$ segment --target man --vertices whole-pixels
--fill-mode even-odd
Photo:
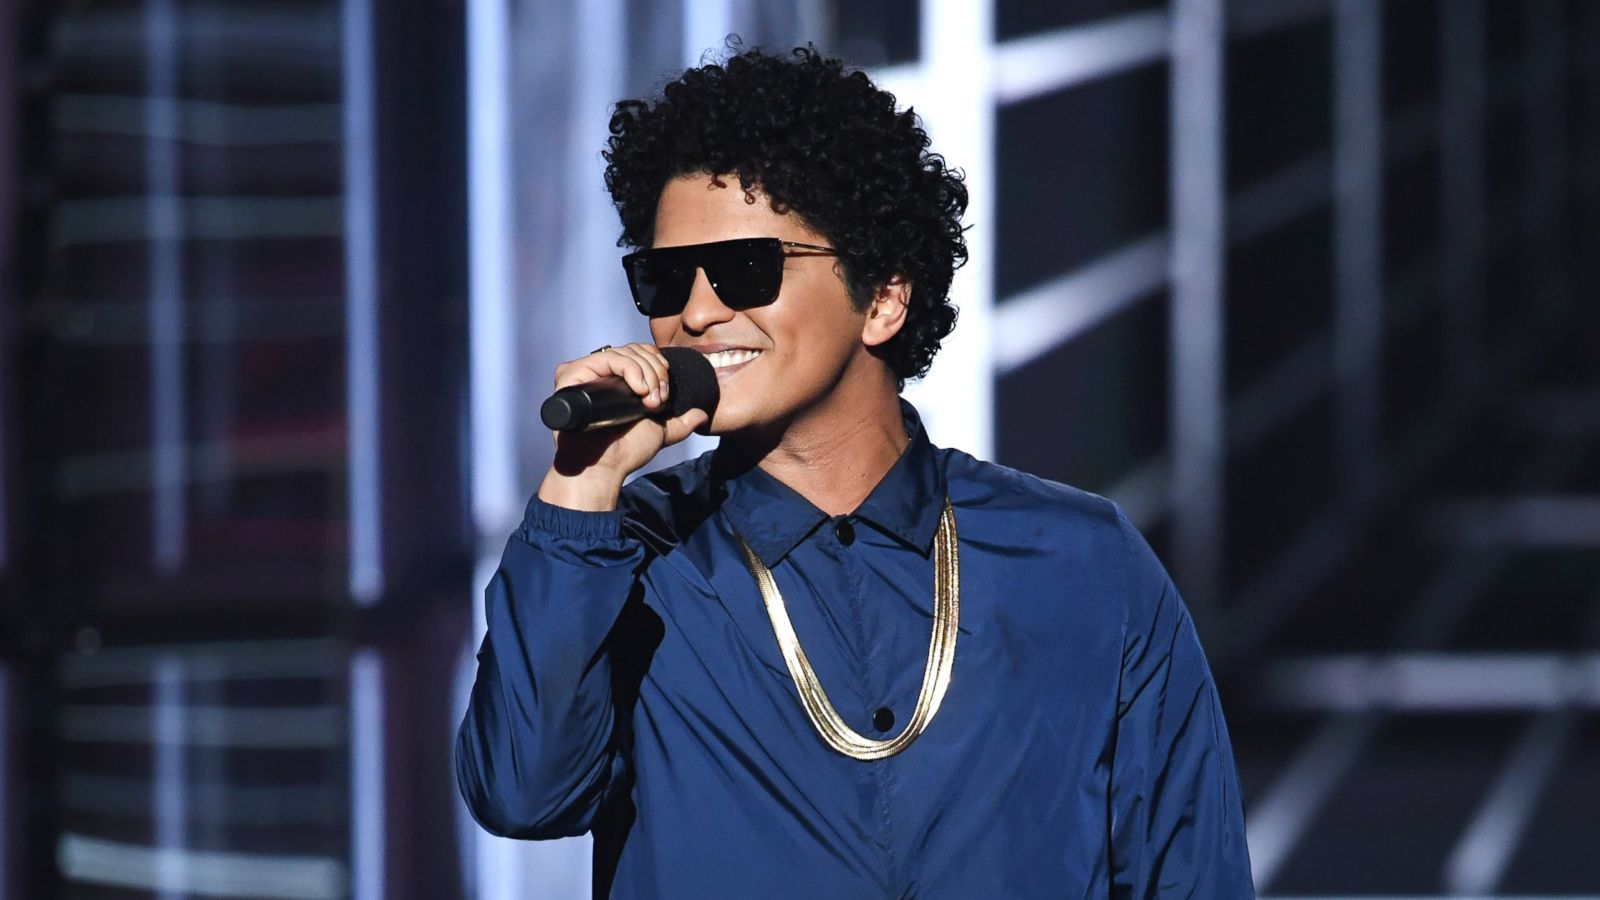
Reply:
[[[612,121],[606,180],[622,219],[627,275],[654,342],[606,348],[556,368],[558,388],[619,374],[653,411],[669,399],[662,347],[693,347],[715,365],[722,398],[714,410],[557,437],[555,458],[486,591],[488,630],[457,747],[457,780],[476,820],[496,835],[539,839],[594,831],[597,897],[1252,897],[1235,766],[1216,691],[1186,609],[1165,570],[1119,507],[1098,496],[930,445],[915,409],[898,398],[904,379],[923,374],[955,317],[946,292],[965,251],[960,222],[967,195],[911,115],[861,75],[806,49],[787,59],[753,51],[684,73],[655,103],[621,102]],[[625,483],[625,478],[697,428],[722,437],[715,452]]]

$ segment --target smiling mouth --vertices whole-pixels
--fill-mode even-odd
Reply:
[[[757,350],[725,350],[704,355],[719,376],[731,373],[740,369],[761,356],[763,351]]]

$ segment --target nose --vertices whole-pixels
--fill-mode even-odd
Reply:
[[[704,269],[697,269],[689,297],[681,316],[682,328],[694,333],[703,333],[713,325],[730,320],[735,312],[723,304],[710,283]]]

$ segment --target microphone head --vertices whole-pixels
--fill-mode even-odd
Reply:
[[[660,351],[668,363],[669,390],[668,411],[670,416],[678,416],[695,407],[704,410],[709,414],[713,413],[720,398],[720,387],[714,368],[701,352],[683,347],[664,347]]]

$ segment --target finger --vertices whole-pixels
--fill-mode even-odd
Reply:
[[[610,375],[623,373],[614,365],[616,357],[614,353],[615,348],[608,347],[603,350],[596,351],[578,359],[566,361],[557,366],[555,372],[555,386],[557,390],[579,384],[590,382]]]
[[[559,365],[556,370],[554,382],[554,389],[559,390],[575,385],[589,382],[610,373],[606,371],[599,371],[596,366],[586,360],[578,360]]]
[[[645,354],[632,344],[622,347],[612,348],[610,354],[617,359],[616,364],[624,369],[617,374],[622,374],[631,388],[642,398],[647,407],[656,408],[662,403],[657,391],[659,377],[646,358]]]
[[[671,418],[664,423],[664,444],[669,445],[677,443],[685,439],[698,428],[705,424],[711,418],[708,412],[698,408],[693,408],[679,416]]]
[[[636,349],[646,361],[647,360],[663,379],[667,377],[669,365],[665,357],[661,352],[661,348],[651,343],[630,344],[630,348]]]
[[[668,397],[670,388],[670,377],[668,363],[658,347],[653,344],[640,343],[636,345],[640,351],[641,358],[649,363],[658,376],[659,396],[664,402]]]

